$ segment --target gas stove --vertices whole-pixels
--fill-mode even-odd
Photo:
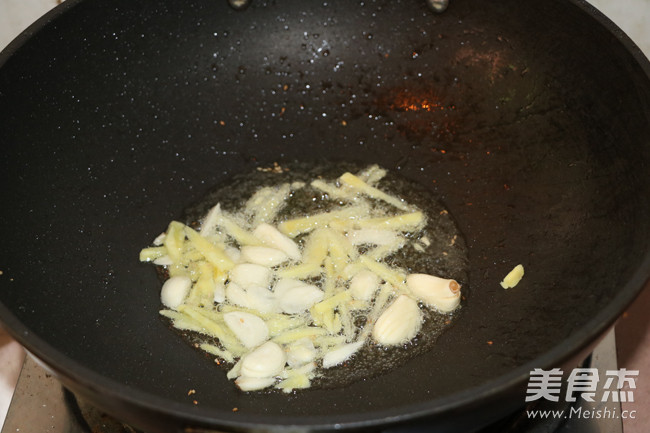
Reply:
[[[31,356],[27,356],[19,378],[6,420],[1,433],[33,432],[54,433],[144,433],[104,413],[76,396],[66,389],[35,360]],[[585,417],[529,417],[530,406],[474,433],[623,433],[621,418],[621,403],[599,398],[605,390],[596,389],[595,402],[605,401],[595,405],[579,397],[571,406],[563,407],[566,413],[577,413],[596,410],[613,416]],[[581,366],[598,369],[600,377],[605,377],[605,371],[617,370],[616,346],[614,332],[611,331]],[[387,429],[378,433],[422,433],[431,431],[425,424]],[[549,409],[545,406],[536,406],[535,410]],[[224,433],[215,431],[206,431],[203,433]]]

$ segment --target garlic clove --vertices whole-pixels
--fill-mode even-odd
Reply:
[[[241,256],[241,251],[235,247],[231,246],[227,246],[223,249],[227,257],[235,263],[239,263]]]
[[[229,282],[225,287],[225,296],[226,300],[232,304],[247,308],[250,308],[247,293],[242,287],[237,284],[233,282]]]
[[[266,223],[262,223],[253,231],[253,235],[259,239],[264,244],[270,247],[276,248],[284,252],[287,256],[293,260],[300,260],[301,256],[300,250],[297,244],[293,240],[282,233],[274,227]]]
[[[278,311],[276,299],[274,293],[265,287],[255,286],[249,286],[246,290],[249,308],[256,310],[262,313],[269,313]]]
[[[281,373],[286,363],[286,355],[283,349],[277,344],[271,341],[267,341],[249,353],[244,355],[240,370],[241,376],[256,378],[266,378],[275,376]]]
[[[234,379],[240,376],[241,367],[242,361],[241,357],[235,364],[227,373],[226,377],[230,380]]]
[[[192,282],[190,278],[185,276],[175,276],[166,280],[161,289],[161,302],[168,308],[174,309],[181,305],[188,294],[192,285]]]
[[[398,345],[406,342],[414,338],[421,327],[423,317],[419,307],[416,301],[407,295],[400,295],[380,316],[374,326],[372,332],[373,338],[380,344],[386,346]]]
[[[407,289],[416,297],[421,300],[429,306],[436,309],[441,312],[450,312],[457,308],[460,303],[460,286],[454,279],[446,279],[426,274],[409,274],[406,279]]]
[[[245,289],[233,282],[229,282],[225,288],[225,299],[232,304],[246,308],[259,311],[261,313],[277,312],[277,304],[273,293],[265,287],[252,286]]]
[[[251,349],[256,347],[268,339],[269,331],[265,322],[258,316],[246,312],[235,311],[224,314],[224,319],[226,324],[239,340],[245,347]]]
[[[299,314],[310,308],[317,303],[323,300],[324,296],[324,292],[314,285],[309,285],[304,283],[302,284],[282,291],[282,293],[278,298],[278,307],[284,312],[288,314]]]
[[[267,267],[257,264],[246,263],[242,264],[238,264],[230,270],[229,279],[233,282],[244,288],[251,286],[255,286],[268,287],[270,283],[272,275],[271,270]]]
[[[290,259],[284,252],[279,249],[259,246],[244,246],[241,250],[241,261],[260,265],[268,267],[276,266],[285,262]]]
[[[379,287],[380,279],[375,273],[364,269],[359,272],[352,277],[349,287],[350,293],[354,299],[365,301],[369,301]]]
[[[327,352],[323,358],[323,368],[329,368],[341,364],[347,360],[363,346],[364,342],[363,340],[352,343],[344,344],[337,347]]]
[[[281,278],[276,282],[274,286],[273,291],[276,297],[281,297],[287,290],[304,285],[304,282],[297,279],[289,278]]]
[[[312,362],[316,357],[318,352],[310,338],[302,338],[287,346],[286,350],[287,354],[287,362],[290,367],[297,367]]]
[[[241,376],[235,380],[235,384],[243,391],[254,391],[264,389],[274,384],[276,380],[274,377],[265,377],[261,378],[244,376]]]

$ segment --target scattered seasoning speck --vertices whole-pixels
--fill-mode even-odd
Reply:
[[[236,408],[235,406],[232,410],[232,412],[237,412],[238,410],[237,406]]]
[[[488,340],[490,341],[487,341],[487,343],[489,346],[493,345],[493,341],[492,340]]]
[[[197,400],[193,400],[193,404],[196,405],[198,405],[198,401]]]
[[[282,167],[276,162],[274,162],[272,167],[256,167],[257,171],[264,172],[268,172],[277,173],[279,174],[283,172],[288,171],[289,170]]]
[[[190,396],[188,395],[192,395],[196,393],[196,390],[195,389],[191,389],[189,390],[187,395]]]

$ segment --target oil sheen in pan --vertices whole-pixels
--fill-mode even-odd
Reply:
[[[384,259],[387,264],[403,268],[409,273],[425,273],[455,279],[461,284],[463,292],[468,288],[468,260],[466,243],[454,220],[437,197],[421,185],[389,171],[387,175],[375,186],[390,194],[395,195],[416,206],[427,215],[427,225],[418,235],[418,239],[413,239],[397,253]],[[323,211],[339,204],[309,185],[310,181],[317,178],[333,182],[346,171],[356,173],[367,167],[346,162],[326,163],[312,163],[296,162],[263,169],[259,168],[249,173],[234,176],[232,180],[214,189],[196,203],[184,210],[182,219],[190,226],[200,227],[200,221],[212,207],[219,203],[225,211],[236,212],[243,207],[247,199],[261,187],[301,181],[306,183],[305,187],[293,191],[289,200],[290,204],[278,214],[277,221]],[[312,382],[312,388],[328,388],[345,386],[353,382],[386,373],[409,360],[435,348],[435,343],[439,335],[457,319],[460,309],[448,314],[442,314],[423,307],[425,321],[418,335],[404,346],[386,348],[374,343],[367,344],[352,358],[343,364],[326,370]],[[189,332],[182,332],[183,337],[192,344],[205,341],[207,337]],[[413,247],[417,243],[425,251],[418,251]],[[417,241],[426,237],[429,245]],[[357,324],[362,326],[364,318],[360,317]],[[232,366],[222,363],[227,369]]]

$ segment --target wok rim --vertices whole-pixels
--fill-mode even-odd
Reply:
[[[84,394],[84,390],[114,401],[119,401],[146,411],[162,413],[175,418],[186,420],[188,425],[210,425],[221,428],[242,429],[272,429],[294,427],[318,429],[338,429],[365,428],[416,421],[423,418],[439,416],[448,411],[472,408],[505,393],[528,378],[531,370],[535,368],[548,369],[595,345],[615,323],[623,312],[650,282],[650,252],[639,267],[608,306],[603,309],[582,327],[551,350],[531,361],[481,385],[423,402],[386,409],[353,414],[338,415],[335,421],[325,415],[305,416],[245,415],[247,420],[241,421],[242,415],[231,411],[217,412],[213,409],[192,406],[192,412],[187,410],[190,404],[177,403],[120,383],[106,377],[67,357],[44,340],[29,331],[4,305],[0,304],[0,316],[8,332],[32,355],[46,368],[74,391]]]
[[[105,400],[118,401],[147,412],[160,413],[184,421],[189,425],[203,425],[234,429],[284,429],[293,427],[319,430],[365,428],[395,424],[417,420],[422,418],[439,416],[446,412],[474,407],[505,393],[528,378],[532,368],[548,368],[557,365],[595,345],[615,323],[624,311],[650,282],[650,247],[639,265],[606,308],[602,309],[585,324],[551,349],[535,359],[481,385],[422,402],[385,409],[342,415],[338,415],[335,421],[326,415],[303,416],[263,415],[245,415],[246,420],[242,420],[242,414],[228,411],[219,412],[187,403],[178,403],[123,384],[100,374],[70,358],[28,329],[4,304],[0,303],[0,322],[8,333],[45,367],[73,391],[100,396]],[[594,6],[585,0],[567,0],[611,33],[636,62],[650,83],[650,61],[632,39],[610,19]],[[51,22],[85,0],[68,0],[51,9],[15,37],[0,53],[0,68],[31,38]]]

